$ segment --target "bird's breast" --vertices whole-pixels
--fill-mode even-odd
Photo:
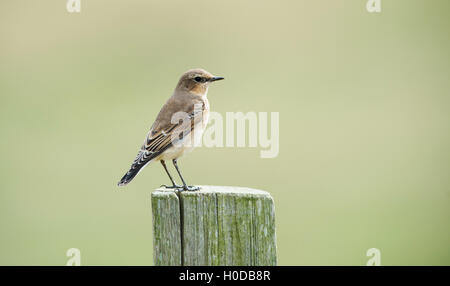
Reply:
[[[209,117],[209,112],[210,108],[208,99],[207,99],[205,95],[204,102],[204,107],[202,115],[202,129],[205,129],[208,123]]]

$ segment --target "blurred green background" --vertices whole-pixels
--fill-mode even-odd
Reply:
[[[198,184],[247,186],[269,191],[275,198],[279,265],[365,265],[367,248],[379,248],[383,265],[450,265],[450,54],[450,2],[446,0],[382,0],[382,13],[369,14],[364,0],[334,1],[184,1],[130,1],[82,0],[80,14],[68,14],[65,1],[6,0],[0,3],[0,156],[0,265],[64,265],[68,259],[64,253],[73,247],[81,249],[81,265],[152,265],[152,227],[150,203],[150,191],[169,180],[159,164],[150,165],[127,187],[119,188],[115,185],[128,168],[161,106],[170,95],[180,75],[189,68],[200,67],[227,79],[210,87],[209,96],[212,110],[217,112],[280,111],[280,153],[276,159],[260,159],[260,148],[199,148],[179,161],[189,183]]]

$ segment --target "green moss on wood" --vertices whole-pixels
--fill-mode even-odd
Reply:
[[[176,260],[177,255],[181,256],[180,249],[183,249],[183,265],[276,265],[277,261],[276,252],[275,217],[273,200],[269,193],[248,188],[234,187],[203,186],[201,190],[196,192],[182,192],[180,198],[183,203],[183,222],[182,226],[183,238],[183,245],[177,249],[173,247],[176,243],[180,243],[181,234],[180,230],[181,224],[176,225],[172,220],[180,217],[180,211],[178,198],[175,192],[160,189],[152,194],[152,202],[154,221],[154,235],[159,239],[154,239],[155,257],[155,265],[178,265],[176,264],[165,264]],[[160,240],[162,237],[174,240],[170,242]],[[168,224],[167,219],[172,221]]]

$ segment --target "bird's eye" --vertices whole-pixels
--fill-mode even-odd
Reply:
[[[201,83],[199,82],[204,82],[204,79],[201,77],[195,77],[194,79],[195,81]]]

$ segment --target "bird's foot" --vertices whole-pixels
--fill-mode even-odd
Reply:
[[[159,187],[164,187],[168,189],[183,189],[183,186],[177,185],[168,186],[164,184]]]
[[[180,187],[182,188],[178,190],[182,191],[196,191],[200,190],[200,187],[196,186],[184,186],[182,187]]]

